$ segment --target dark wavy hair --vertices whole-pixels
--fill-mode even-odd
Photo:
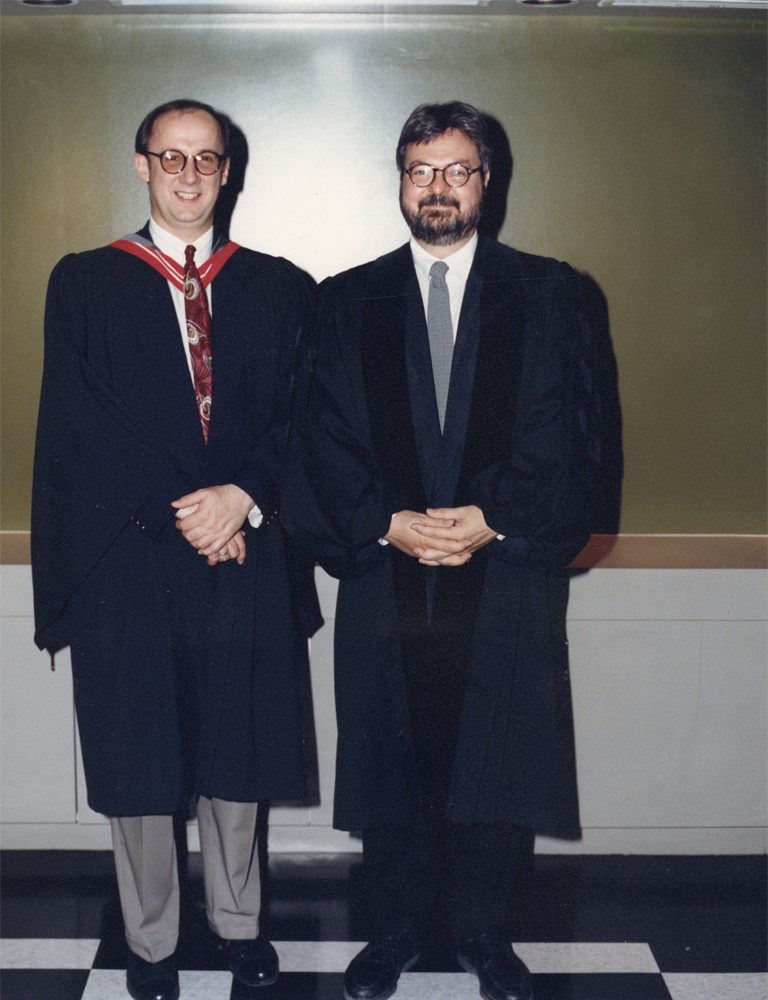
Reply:
[[[218,126],[223,146],[223,156],[228,157],[230,150],[230,133],[231,123],[228,117],[207,104],[193,99],[178,99],[158,106],[147,114],[140,124],[135,137],[135,152],[142,154],[147,153],[154,125],[158,118],[169,112],[204,111],[213,117]]]
[[[425,103],[419,106],[412,112],[401,131],[396,152],[396,163],[401,175],[404,169],[406,150],[411,143],[428,143],[449,130],[457,130],[463,132],[476,146],[480,157],[483,174],[487,173],[491,163],[491,149],[487,122],[485,116],[473,106],[458,100],[446,103],[432,104]]]

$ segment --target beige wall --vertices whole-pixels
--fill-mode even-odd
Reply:
[[[765,462],[765,23],[722,18],[543,17],[537,14],[502,16],[150,16],[6,17],[0,26],[2,46],[2,529],[28,528],[31,454],[42,349],[42,308],[48,272],[63,253],[99,245],[136,228],[147,217],[146,194],[132,171],[132,139],[137,123],[150,107],[177,96],[195,96],[225,109],[248,137],[250,160],[231,235],[240,242],[289,257],[319,278],[397,246],[407,235],[397,209],[393,148],[403,119],[420,101],[463,98],[495,116],[507,132],[515,162],[502,239],[522,249],[559,256],[592,275],[607,297],[623,400],[626,467],[622,531],[641,533],[762,533],[766,531]]]

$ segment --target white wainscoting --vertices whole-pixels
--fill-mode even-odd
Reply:
[[[573,579],[568,617],[583,839],[573,843],[540,838],[537,849],[545,853],[764,853],[768,823],[767,667],[766,616],[768,585],[763,570],[594,569]],[[108,824],[87,808],[72,705],[68,652],[56,656],[56,671],[33,644],[31,575],[27,565],[0,566],[0,832],[3,848],[97,849],[110,847]],[[272,851],[358,851],[358,839],[331,829],[335,735],[332,676],[332,642],[335,582],[319,571],[318,580],[326,624],[312,641],[312,689],[318,748],[319,805],[271,809],[270,844]],[[190,825],[190,845],[196,847],[196,829]]]

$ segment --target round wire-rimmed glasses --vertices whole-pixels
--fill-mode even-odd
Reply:
[[[442,173],[446,184],[451,187],[456,188],[464,186],[473,174],[482,170],[482,166],[471,168],[462,163],[456,162],[441,168],[432,166],[428,164],[417,164],[404,170],[413,184],[420,188],[428,187],[434,180],[437,173]]]
[[[158,153],[146,150],[144,155],[157,157],[164,172],[171,174],[179,174],[183,172],[190,157],[197,172],[206,176],[213,175],[220,169],[226,158],[225,156],[209,150],[205,150],[195,154],[184,155],[180,150],[169,149]]]

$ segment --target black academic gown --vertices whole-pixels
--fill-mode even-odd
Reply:
[[[286,525],[340,582],[336,618],[336,694],[338,729],[335,824],[343,830],[411,822],[429,794],[415,777],[433,768],[448,820],[466,824],[506,821],[552,835],[577,836],[579,827],[565,625],[567,578],[562,571],[590,535],[593,466],[598,455],[590,377],[591,337],[580,307],[580,278],[566,264],[521,253],[481,237],[467,284],[456,342],[444,435],[440,436],[422,299],[408,246],[329,280],[321,286],[316,336],[307,358],[297,411]],[[396,510],[476,503],[501,539],[492,541],[461,568],[428,568],[379,542]]]
[[[36,448],[32,524],[32,550],[37,644],[52,651],[71,645],[75,699],[90,807],[111,815],[169,814],[184,804],[191,791],[234,801],[301,797],[305,768],[296,673],[306,666],[306,637],[320,622],[307,562],[296,558],[277,517],[257,531],[246,524],[247,562],[209,567],[175,528],[171,501],[199,487],[228,483],[241,485],[270,520],[280,507],[280,484],[295,346],[313,293],[291,263],[240,248],[212,282],[214,377],[209,443],[204,444],[178,323],[166,280],[143,261],[110,247],[63,258],[52,273],[47,301],[45,362]]]

